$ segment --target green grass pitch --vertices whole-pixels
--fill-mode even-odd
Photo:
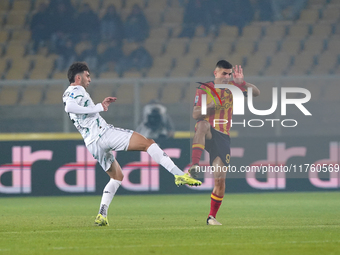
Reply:
[[[210,195],[165,195],[115,196],[109,211],[109,227],[96,227],[93,223],[98,210],[100,200],[100,196],[16,198],[0,198],[0,254],[136,254],[140,255],[147,254],[271,254],[340,254],[340,192],[320,192],[318,193],[286,193],[240,194],[226,195],[217,218],[224,226],[209,226],[205,224],[210,205]]]

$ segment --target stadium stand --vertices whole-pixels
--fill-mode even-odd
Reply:
[[[255,76],[273,76],[340,74],[340,50],[340,3],[336,0],[309,0],[306,8],[302,10],[297,20],[271,21],[261,21],[255,20],[247,25],[241,30],[235,26],[229,26],[223,23],[215,33],[205,34],[203,26],[198,26],[193,37],[178,38],[181,33],[185,7],[178,0],[71,0],[72,6],[79,7],[86,2],[99,17],[103,16],[108,6],[113,3],[124,21],[136,3],[141,7],[148,21],[150,28],[149,36],[142,44],[153,58],[153,65],[150,69],[139,72],[131,71],[124,73],[124,78],[157,77],[170,77],[211,76],[213,67],[219,59],[226,58],[234,64],[240,64],[244,65],[246,75]],[[65,71],[57,71],[55,63],[57,56],[51,49],[52,42],[48,42],[40,47],[37,53],[32,53],[31,33],[28,29],[32,16],[37,11],[39,4],[46,0],[1,0],[0,5],[0,48],[1,52],[0,63],[0,79],[16,80],[21,79],[66,79]],[[62,86],[56,87],[19,87],[12,90],[9,86],[1,88],[1,104],[13,104],[17,102],[22,105],[51,104],[58,104],[60,100],[55,96],[63,90]],[[158,96],[162,94],[161,101],[167,104],[188,100],[187,86],[175,86],[170,83],[152,90],[150,85],[144,85],[141,90],[143,104]],[[120,104],[128,104],[134,102],[131,93],[132,85],[123,84],[112,90],[103,87],[101,92],[94,95],[97,100],[110,91],[124,98],[124,102],[116,102]],[[107,42],[83,40],[76,43],[75,50],[78,56],[86,50],[94,46],[97,50],[98,55],[104,52],[107,46]],[[92,76],[104,79],[119,78],[113,67],[108,70],[96,70]],[[138,43],[122,40],[122,49],[126,56],[138,47]],[[311,88],[315,94],[314,99],[321,100],[333,95],[328,92],[322,95],[315,84]],[[153,91],[148,95],[145,91]],[[9,95],[14,96],[10,101]]]

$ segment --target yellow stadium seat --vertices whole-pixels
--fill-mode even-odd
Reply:
[[[164,40],[161,38],[152,39],[154,38],[149,38],[145,41],[144,45],[145,49],[150,53],[152,57],[156,57],[161,55],[164,47]]]
[[[109,5],[114,5],[116,8],[118,12],[122,7],[123,1],[111,0],[103,0],[102,6],[101,8],[106,11],[106,10]]]
[[[309,24],[316,24],[319,19],[319,10],[317,9],[305,9],[301,11],[300,16],[298,21],[301,22]]]
[[[338,57],[338,56],[331,51],[326,51],[318,57],[318,63],[314,68],[312,72],[312,74],[316,75],[325,74],[329,74],[331,70],[333,70],[336,65],[337,65]]]
[[[125,55],[129,55],[132,51],[136,50],[139,46],[139,44],[134,42],[124,42],[123,45],[123,51]]]
[[[102,102],[106,97],[110,97],[114,96],[114,86],[110,84],[105,84],[101,85],[97,85],[91,88],[91,98],[92,98],[94,103],[96,104]]]
[[[305,52],[295,56],[295,60],[293,66],[292,65],[288,72],[289,75],[305,75],[310,69],[313,64],[313,61],[314,55],[312,55],[308,52]]]
[[[168,83],[163,89],[162,94],[161,103],[165,104],[176,103],[180,102],[182,97],[183,97],[183,85],[182,85],[178,83]]]
[[[26,11],[30,10],[31,6],[31,1],[27,0],[14,0],[13,3],[12,7],[12,11]]]
[[[115,104],[132,104],[134,100],[134,85],[132,84],[121,84],[119,88],[117,90],[114,96],[117,97],[117,102],[116,100]]]
[[[8,68],[9,62],[8,58],[0,58],[0,78],[1,76],[6,70]]]
[[[160,11],[164,10],[167,6],[167,0],[148,0],[147,3],[147,8],[158,9]]]
[[[230,54],[233,46],[233,43],[231,42],[216,41],[212,46],[212,53],[224,55],[226,55]]]
[[[6,12],[7,12],[10,6],[10,0],[1,0],[0,3],[0,10]]]
[[[0,44],[3,44],[7,42],[8,38],[8,31],[4,30],[0,30]]]
[[[282,42],[280,51],[284,53],[286,53],[290,55],[295,55],[301,51],[301,42],[300,40],[296,40],[290,39],[289,38]]]
[[[127,71],[126,73],[125,71],[123,77],[126,78],[142,78],[143,75],[142,72],[136,71]]]
[[[59,84],[61,85],[49,85],[46,92],[44,101],[42,102],[45,104],[55,105],[60,104],[60,105],[63,104],[62,100],[62,96],[66,88],[63,84]]]
[[[10,11],[7,16],[6,19],[5,29],[23,29],[26,22],[27,16],[27,11]]]
[[[31,64],[31,60],[27,58],[13,58],[12,60],[11,67],[6,75],[6,77],[5,78],[9,80],[19,80],[24,79],[28,72]]]
[[[285,72],[290,64],[291,59],[291,55],[284,52],[283,52],[275,54],[271,57],[271,61],[270,64],[266,70],[264,71],[264,75],[266,76],[281,75]]]
[[[105,52],[105,51],[108,47],[108,43],[104,42],[102,42],[98,44],[97,49],[97,54],[99,55]]]
[[[35,63],[34,68],[30,76],[30,79],[47,79],[52,70],[54,65],[55,58],[53,57],[48,57],[40,56],[38,55],[35,59]]]
[[[332,38],[328,41],[327,48],[328,51],[332,51],[335,54],[339,54],[340,52],[340,46],[339,48],[340,42],[340,37],[334,37]]]
[[[147,72],[146,76],[150,78],[161,78],[166,77],[167,73],[168,75],[169,69],[162,69],[157,67],[153,67]]]
[[[26,87],[22,95],[22,97],[19,103],[21,105],[35,105],[40,104],[42,99],[44,88],[46,86],[40,85],[31,85]]]
[[[145,9],[144,12],[145,15],[149,25],[153,28],[156,27],[160,27],[160,24],[162,12],[156,9],[152,9],[148,8],[150,9]]]
[[[67,75],[66,71],[62,71],[64,72],[57,72],[53,74],[52,78],[55,79],[62,79],[67,80]]]
[[[280,40],[286,35],[287,25],[286,23],[273,23],[273,24],[266,27],[265,32],[265,37],[274,40]]]
[[[184,55],[187,48],[188,47],[189,39],[185,38],[171,38],[166,48],[165,55],[173,57],[181,56]]]
[[[255,44],[254,43],[253,41],[244,40],[240,40],[236,42],[235,45],[234,53],[237,54],[244,55],[242,56],[248,55],[252,53],[253,53]]]
[[[242,31],[242,38],[246,38],[244,39],[249,40],[255,41],[259,39],[262,35],[262,26],[256,25],[247,25],[249,26],[245,26]]]
[[[140,100],[141,104],[146,104],[150,102],[151,100],[155,99],[159,99],[160,85],[156,84],[145,84],[141,87],[140,88]]]
[[[26,49],[26,47],[24,43],[20,42],[12,42],[12,41],[7,44],[5,55],[6,56],[14,58],[23,57],[25,53]]]
[[[19,90],[20,90],[19,86],[16,86],[7,85],[0,87],[0,105],[4,106],[7,105],[14,105],[18,102],[19,94]]]
[[[261,54],[266,56],[270,56],[274,54],[278,49],[278,42],[269,38],[268,40],[262,40],[258,42],[257,52]]]
[[[165,39],[168,37],[169,31],[167,27],[161,27],[157,28],[154,28],[150,30],[149,38],[152,39],[164,40]]]
[[[173,69],[170,74],[170,77],[190,77],[191,73],[191,70],[185,69],[181,69],[176,67],[176,68]]]
[[[210,39],[198,38],[194,38],[191,42],[189,48],[189,50],[188,54],[193,55],[197,57],[203,57],[207,55],[209,51],[209,48],[211,41]]]
[[[314,24],[312,31],[312,36],[324,38],[327,38],[330,34],[331,36],[332,30],[332,26],[328,23],[320,23],[315,25]]]
[[[105,79],[119,78],[119,77],[118,73],[111,71],[109,72],[104,72],[100,74],[100,78]]]
[[[309,33],[309,25],[307,24],[297,24],[289,27],[288,37],[291,39],[303,39],[307,37]]]
[[[309,0],[308,3],[309,7],[312,7],[314,5],[325,5],[327,1],[328,0]]]
[[[175,27],[170,27],[170,34],[171,38],[177,38],[180,34],[182,31],[182,26],[173,26]]]
[[[322,19],[325,21],[331,22],[335,22],[339,19],[340,15],[339,8],[326,8],[328,9],[324,9],[322,13]]]
[[[90,8],[95,12],[96,12],[100,9],[99,8],[100,1],[96,0],[83,0],[82,3],[83,4],[89,4]]]
[[[202,76],[200,77],[207,76],[212,76],[216,65],[219,60],[223,59],[223,55],[222,57],[221,54],[217,53],[212,53],[206,57],[200,58],[200,63],[199,67],[195,72],[195,76]],[[229,61],[228,58],[225,60]]]
[[[238,28],[235,26],[222,25],[220,28],[219,33],[219,37],[237,38],[238,36],[238,32],[239,34]]]
[[[318,54],[322,52],[324,48],[325,44],[325,43],[323,39],[314,38],[312,39],[310,38],[304,43],[303,52],[309,52],[311,54]]]
[[[263,71],[266,65],[267,60],[267,56],[264,55],[260,53],[256,53],[258,54],[251,55],[247,57],[247,63],[245,67],[244,66],[244,71],[245,75],[259,75],[260,72]]]
[[[170,23],[174,24],[175,23],[179,25],[182,24],[184,9],[185,8],[167,8],[164,14],[163,18],[163,22],[166,23]]]
[[[92,43],[89,41],[81,41],[83,42],[79,42],[75,47],[75,51],[77,54],[78,55],[79,55],[85,50],[91,49],[92,47]]]
[[[19,41],[26,42],[26,43],[30,40],[31,36],[31,32],[27,30],[15,30],[13,32],[12,31],[11,40],[15,41]]]

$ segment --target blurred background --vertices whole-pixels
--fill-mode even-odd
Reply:
[[[298,128],[284,128],[278,125],[273,128],[268,124],[258,129],[236,126],[232,128],[237,136],[264,136],[339,135],[340,113],[339,109],[340,47],[340,1],[334,0],[137,0],[0,0],[0,133],[40,132],[77,132],[64,112],[61,97],[68,84],[66,71],[72,61],[86,61],[91,68],[92,81],[89,91],[96,104],[108,96],[115,96],[119,99],[103,116],[108,122],[121,127],[135,129],[143,122],[143,107],[155,100],[166,109],[166,113],[172,121],[171,132],[192,130],[190,123],[196,83],[212,80],[214,67],[219,59],[226,59],[234,65],[242,65],[246,81],[256,84],[261,89],[261,96],[253,100],[257,109],[269,109],[272,102],[272,87],[298,87],[307,88],[313,97],[305,106],[314,116],[306,117],[296,108],[288,108],[287,116],[281,116],[279,109],[272,117],[279,119],[296,119],[299,123]],[[259,119],[248,113],[236,119]],[[293,93],[289,98],[300,97]]]

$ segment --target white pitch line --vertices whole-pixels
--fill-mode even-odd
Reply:
[[[172,247],[187,246],[187,244],[161,244],[157,245],[121,245],[113,246],[115,245],[99,246],[84,246],[78,247],[80,246],[58,247],[53,247],[47,248],[47,250],[72,250],[95,249],[111,249],[116,248],[114,249],[125,248],[151,248],[149,247],[157,248]],[[201,243],[193,244],[191,245],[200,246],[222,246],[243,245],[241,246],[248,245],[268,245],[291,244],[311,244],[334,243],[340,243],[340,240],[322,240],[324,241],[316,240],[312,240],[308,241],[297,241],[275,242],[257,242],[235,243]],[[0,251],[11,251],[11,249],[0,249]],[[19,247],[19,250],[27,250],[27,248],[21,249]],[[18,248],[15,249],[18,250]]]
[[[242,245],[266,245],[287,244],[309,244],[330,243],[340,243],[340,240],[327,240],[319,241],[321,240],[317,240],[313,241],[298,241],[276,242],[267,242],[259,243],[261,242],[239,243],[218,243],[220,244],[212,243],[203,243],[193,244],[196,246],[221,246]],[[56,247],[48,248],[54,250],[58,250],[85,249],[98,249],[119,248],[133,248],[154,247],[170,247],[187,246],[187,244],[167,244],[161,245],[120,245],[116,246],[112,245],[106,246],[89,246],[83,247],[85,246],[79,247]]]
[[[298,229],[329,228],[340,228],[340,225],[309,225],[297,226],[299,225],[291,226],[228,226],[224,225],[224,226],[218,228],[227,229]],[[92,226],[96,229],[101,228],[107,231],[156,231],[160,230],[164,231],[179,230],[185,230],[206,229],[210,229],[213,227],[204,225],[206,226],[186,227],[173,227],[151,228],[129,228],[117,229],[109,227],[104,227]],[[29,234],[40,233],[47,233],[70,232],[80,232],[80,230],[89,231],[89,228],[83,228],[81,229],[71,229],[51,230],[19,231],[4,232],[0,232],[0,234],[24,234],[31,233]]]

